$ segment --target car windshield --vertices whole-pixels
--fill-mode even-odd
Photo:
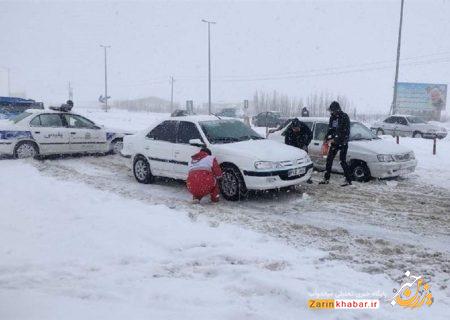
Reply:
[[[15,122],[13,123],[17,123],[22,120],[30,116],[32,113],[27,112],[23,112],[11,118],[10,121]]]
[[[380,139],[368,128],[362,124],[358,122],[352,122],[351,125],[349,141],[367,140]]]
[[[236,142],[250,140],[257,140],[264,139],[257,133],[252,129],[244,124],[243,122],[236,120],[227,120],[221,119],[223,120],[201,121],[200,126],[205,134],[210,143],[214,144],[219,143],[219,144]]]
[[[423,119],[419,117],[407,117],[409,123],[418,124],[423,124],[427,122]]]

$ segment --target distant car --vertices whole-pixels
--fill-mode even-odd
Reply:
[[[385,120],[374,123],[370,128],[379,135],[383,135],[384,134],[396,136],[397,135],[406,137],[423,138],[432,138],[436,137],[443,140],[447,135],[447,129],[428,123],[420,117],[408,115],[393,115],[386,118]]]
[[[122,155],[131,156],[131,162],[136,180],[141,183],[150,183],[154,176],[159,176],[186,180],[188,175],[188,163],[192,155],[199,151],[200,146],[207,146],[217,158],[223,170],[223,177],[220,182],[221,191],[225,199],[236,201],[246,194],[247,190],[262,190],[273,189],[297,185],[310,178],[312,171],[312,162],[308,156],[303,150],[265,139],[238,119],[219,119],[214,116],[190,116],[165,120],[155,126],[135,135],[125,137]]]
[[[236,108],[224,108],[219,112],[214,115],[216,115],[222,117],[239,118],[243,117],[243,112],[241,112]]]
[[[286,117],[282,117],[280,112],[273,111],[269,111],[267,112],[262,112],[257,115],[253,117],[253,125],[257,127],[270,127],[272,128],[277,127],[285,123],[288,118]]]
[[[123,137],[128,133],[107,129],[80,115],[70,112],[64,112],[53,110],[44,110],[30,109],[11,119],[0,121],[0,154],[13,156],[16,158],[21,158],[36,157],[42,155],[84,153],[106,153],[108,152],[119,153],[123,145]]]
[[[356,181],[367,181],[371,178],[383,178],[394,177],[414,172],[417,164],[414,153],[411,149],[405,147],[392,142],[386,141],[378,137],[368,128],[359,122],[351,121],[349,148],[348,147],[347,159],[353,176]],[[322,146],[324,138],[328,129],[328,118],[311,117],[297,118],[306,124],[313,132],[313,139],[310,144],[308,149],[309,155],[316,168],[320,170],[324,170],[326,165],[326,158],[322,154]],[[284,140],[283,134],[289,124],[289,122],[283,129],[269,135],[269,139],[272,139],[280,141]],[[335,172],[343,173],[339,161],[339,157],[336,157],[332,168]]]

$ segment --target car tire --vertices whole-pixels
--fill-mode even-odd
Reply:
[[[247,191],[244,180],[239,170],[235,166],[231,165],[226,165],[222,167],[222,178],[219,185],[221,193],[224,198],[229,201],[237,201],[241,199],[246,197]]]
[[[423,138],[423,134],[421,132],[417,131],[415,131],[412,136],[414,138]]]
[[[113,154],[120,154],[120,153],[123,148],[123,140],[121,139],[116,139],[111,142],[111,148],[110,152]]]
[[[350,166],[351,173],[353,180],[360,182],[368,182],[371,178],[371,174],[369,169],[366,163],[362,161],[353,161]]]
[[[13,156],[14,154],[14,158],[18,159],[31,158],[37,158],[39,155],[39,151],[37,146],[36,143],[29,141],[23,141],[25,142],[20,142],[15,146]]]
[[[133,164],[133,172],[136,179],[139,183],[147,184],[151,183],[154,179],[154,176],[152,175],[150,165],[146,158],[142,156],[138,156],[134,159]]]
[[[379,128],[378,128],[376,132],[377,136],[382,135],[386,134],[385,133],[383,129]]]

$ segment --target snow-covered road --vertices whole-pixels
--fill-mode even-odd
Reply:
[[[101,190],[106,190],[131,199],[137,199],[153,204],[163,204],[173,209],[186,211],[194,218],[199,215],[204,215],[216,222],[230,222],[280,238],[299,248],[310,247],[324,250],[329,253],[324,260],[342,260],[355,269],[373,274],[386,273],[394,280],[401,276],[398,270],[408,269],[430,276],[441,285],[443,289],[447,288],[449,279],[448,275],[450,232],[450,191],[440,187],[423,184],[415,175],[401,179],[356,184],[350,188],[343,189],[338,186],[340,179],[337,175],[329,186],[307,185],[294,190],[253,194],[248,200],[235,203],[223,201],[217,205],[208,204],[199,206],[190,204],[190,197],[182,181],[161,180],[152,185],[139,185],[126,165],[127,159],[117,156],[58,159],[32,163],[44,174],[64,180],[80,181]],[[317,182],[319,178],[318,172],[314,178]]]

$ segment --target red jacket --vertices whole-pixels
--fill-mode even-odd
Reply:
[[[192,156],[189,165],[189,173],[199,170],[211,172],[214,177],[218,178],[222,176],[222,172],[216,158],[203,151],[199,151],[199,152]]]

